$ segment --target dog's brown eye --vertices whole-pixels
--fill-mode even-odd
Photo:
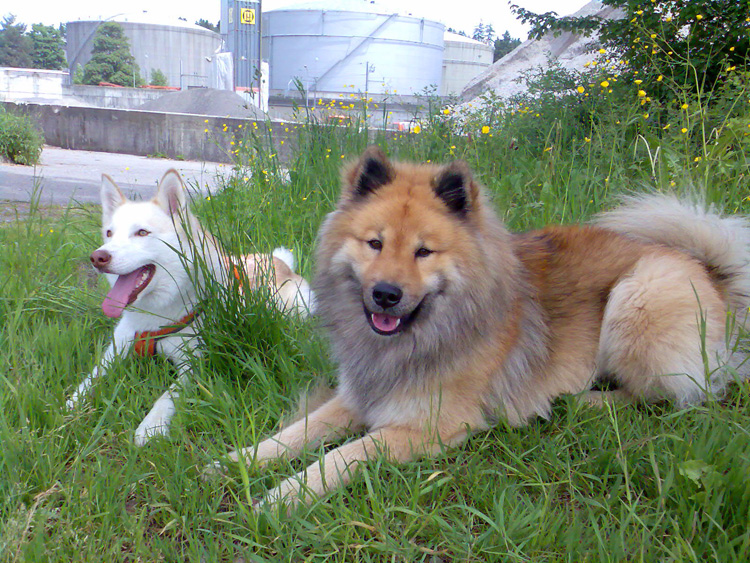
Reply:
[[[140,229],[136,232],[136,236],[140,237],[144,237],[150,234],[150,232],[144,229]]]
[[[367,241],[367,243],[370,247],[371,248],[377,251],[383,250],[382,249],[382,243],[380,240],[376,239],[372,239],[372,240]]]
[[[106,232],[106,236],[107,238],[111,238],[112,234],[112,231],[111,230],[107,230]]]
[[[435,252],[431,250],[424,247],[420,247],[415,253],[416,258],[423,258]]]

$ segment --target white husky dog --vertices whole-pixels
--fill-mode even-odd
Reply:
[[[172,168],[162,177],[153,200],[141,202],[128,201],[110,176],[103,174],[101,188],[103,245],[92,253],[90,259],[96,270],[107,275],[112,286],[102,305],[102,310],[108,317],[121,319],[115,328],[113,337],[100,362],[78,387],[66,404],[72,409],[116,357],[125,355],[132,349],[139,355],[163,354],[175,364],[179,374],[177,382],[159,398],[135,432],[135,443],[142,446],[153,436],[167,434],[175,408],[174,401],[189,370],[188,351],[195,349],[201,320],[196,312],[202,270],[194,265],[198,252],[215,278],[224,282],[232,276],[249,282],[250,289],[265,282],[271,291],[275,305],[282,310],[306,316],[313,306],[313,296],[307,281],[294,272],[294,257],[290,251],[280,248],[271,255],[247,255],[235,259],[226,256],[217,242],[189,211],[183,182],[178,172]]]

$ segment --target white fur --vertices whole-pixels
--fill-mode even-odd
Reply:
[[[622,206],[599,216],[595,221],[599,225],[644,242],[656,243],[683,251],[703,263],[717,268],[718,272],[727,276],[729,305],[732,310],[745,312],[750,304],[750,223],[745,217],[737,216],[722,217],[714,208],[662,194],[650,194],[627,197]]]
[[[199,273],[194,268],[194,251],[200,252],[216,279],[227,280],[226,259],[214,239],[203,231],[197,220],[189,211],[184,186],[178,173],[172,169],[163,176],[153,200],[144,202],[128,201],[109,176],[103,175],[101,188],[103,245],[96,250],[109,252],[111,259],[105,271],[111,284],[120,276],[152,263],[156,268],[152,280],[131,305],[124,309],[115,328],[112,342],[105,351],[99,363],[77,388],[66,403],[69,410],[74,408],[100,375],[104,374],[114,359],[127,354],[133,346],[136,333],[156,330],[175,323],[194,311],[198,299],[196,283],[200,283]],[[179,373],[178,379],[155,403],[135,432],[134,443],[141,447],[153,436],[166,435],[175,410],[174,402],[189,373],[189,355],[197,352],[197,333],[201,326],[199,317],[181,331],[162,337],[156,344],[156,353],[162,354],[175,364]],[[301,306],[296,294],[291,296],[292,302],[280,304],[282,311],[286,307],[305,316],[313,300],[308,283],[300,277],[299,298],[305,300]],[[294,256],[287,249],[277,249],[284,261],[294,263]],[[149,233],[145,236],[137,235],[141,228]]]
[[[271,255],[281,260],[288,265],[291,270],[296,271],[296,263],[294,254],[288,249],[284,247],[277,247]]]

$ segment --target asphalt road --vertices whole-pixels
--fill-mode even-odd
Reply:
[[[205,193],[216,191],[218,183],[216,178],[230,174],[231,166],[225,164],[148,158],[139,156],[97,152],[68,150],[45,146],[39,165],[33,167],[0,163],[0,202],[28,202],[37,194],[41,205],[66,205],[71,202],[90,203],[100,203],[99,193],[102,172],[109,174],[130,199],[150,198],[159,180],[168,169],[175,168],[180,172],[188,185]]]

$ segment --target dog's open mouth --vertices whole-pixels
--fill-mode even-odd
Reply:
[[[422,302],[412,311],[401,317],[384,313],[376,313],[370,312],[365,306],[365,313],[371,327],[377,334],[389,336],[396,334],[404,330],[414,319],[421,308]]]
[[[127,306],[134,302],[138,296],[147,286],[153,278],[155,271],[155,267],[152,263],[139,268],[128,274],[123,275],[119,275],[115,283],[106,296],[102,304],[102,309],[105,315],[112,318],[119,317]]]

